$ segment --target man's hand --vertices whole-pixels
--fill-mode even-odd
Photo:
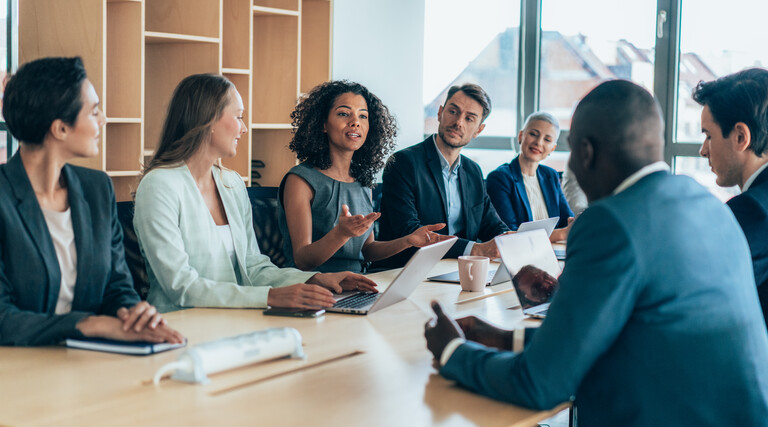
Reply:
[[[475,341],[488,347],[492,347],[504,350],[511,350],[513,341],[512,332],[498,328],[487,322],[475,316],[461,318],[456,320],[468,340]]]
[[[109,316],[90,316],[81,320],[77,323],[76,327],[84,336],[104,338],[125,341],[143,341],[155,343],[167,342],[176,344],[184,342],[185,336],[164,324],[158,324],[155,329],[144,328],[139,331],[133,329],[123,330],[124,322],[117,318]]]
[[[340,293],[345,290],[357,290],[367,292],[378,292],[376,283],[363,275],[346,271],[347,272],[327,273],[317,273],[305,282],[308,284],[315,284],[323,287],[336,293]]]
[[[343,203],[341,212],[336,228],[341,235],[347,238],[362,236],[373,224],[380,216],[381,214],[376,211],[365,216],[361,215],[351,215],[351,214],[347,205]]]
[[[432,307],[437,317],[428,321],[425,325],[425,335],[427,342],[427,347],[432,353],[438,364],[445,348],[449,342],[456,338],[464,338],[464,334],[456,321],[444,314],[442,308],[438,302],[432,300]]]
[[[470,255],[475,256],[484,256],[493,259],[500,257],[498,249],[496,245],[495,240],[489,240],[488,242],[482,243],[475,243],[470,251]]]
[[[146,327],[153,330],[159,325],[166,325],[165,321],[155,307],[144,301],[142,301],[130,308],[121,307],[116,314],[119,319],[123,322],[123,331],[127,331],[132,328],[135,332],[139,332]]]
[[[563,228],[553,230],[552,234],[550,236],[550,241],[553,243],[566,240],[569,233],[572,225],[575,219],[574,217],[569,217],[567,221],[567,226]]]

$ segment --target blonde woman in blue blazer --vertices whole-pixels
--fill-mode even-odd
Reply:
[[[219,75],[201,74],[187,77],[177,87],[171,100],[158,149],[145,171],[136,193],[134,224],[142,253],[145,258],[150,285],[149,300],[164,312],[189,307],[261,307],[272,306],[305,308],[330,306],[334,304],[332,293],[355,289],[375,291],[375,283],[361,275],[348,272],[324,273],[304,272],[289,268],[281,269],[272,264],[267,256],[260,253],[252,226],[251,207],[243,181],[238,174],[219,166],[219,158],[235,156],[239,139],[247,130],[242,118],[244,107],[241,97],[230,81]]]

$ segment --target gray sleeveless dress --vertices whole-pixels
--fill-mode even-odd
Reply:
[[[342,205],[347,204],[352,215],[360,214],[365,215],[373,212],[371,197],[371,189],[363,186],[359,182],[348,183],[337,181],[304,164],[300,164],[292,168],[283,179],[279,191],[279,224],[284,242],[284,252],[287,259],[287,266],[295,266],[291,241],[286,222],[284,206],[283,207],[285,181],[288,174],[294,174],[304,179],[314,191],[314,198],[311,205],[312,223],[312,241],[315,242],[324,236],[337,225]],[[362,253],[362,247],[374,227],[371,227],[364,235],[352,238],[328,260],[314,270],[322,272],[336,272],[343,271],[362,272],[364,259]]]

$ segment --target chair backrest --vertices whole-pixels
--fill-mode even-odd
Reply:
[[[248,187],[247,189],[252,209],[252,218],[255,234],[261,253],[267,255],[274,264],[279,267],[284,267],[287,261],[283,251],[283,237],[279,227],[278,219],[279,211],[278,187]]]
[[[134,282],[134,287],[142,300],[146,300],[149,292],[149,284],[144,259],[140,251],[137,236],[133,227],[134,205],[134,201],[124,201],[117,203],[118,218],[123,230],[123,241],[126,261]]]

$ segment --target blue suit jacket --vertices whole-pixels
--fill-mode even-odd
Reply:
[[[121,227],[118,221],[114,194],[109,177],[105,173],[66,164],[61,173],[66,180],[77,254],[77,276],[71,313],[54,315],[60,287],[61,277],[57,256],[42,212],[19,155],[17,154],[5,165],[0,165],[0,345],[34,345],[53,344],[70,337],[82,337],[75,325],[81,319],[94,313],[114,316],[120,307],[129,307],[139,302],[124,256]]]
[[[580,426],[727,425],[764,425],[768,420],[768,334],[760,314],[747,244],[734,218],[721,203],[690,178],[659,172],[650,174],[622,192],[593,204],[577,219],[569,235],[567,258],[558,289],[543,323],[522,353],[494,351],[472,342],[460,346],[441,370],[442,374],[482,394],[532,408],[550,408],[575,396]]]
[[[509,163],[500,166],[487,176],[487,192],[499,216],[512,230],[516,230],[521,223],[533,220],[530,204],[525,188],[518,156]],[[536,173],[542,192],[547,209],[550,218],[559,216],[557,228],[567,227],[567,218],[575,216],[568,204],[561,187],[558,173],[553,168],[543,165],[539,165]]]
[[[762,308],[764,317],[768,323],[768,168],[758,176],[746,192],[732,198],[727,203],[734,214],[745,234],[750,247],[756,284],[759,298]]]
[[[439,223],[447,223],[446,191],[440,161],[431,136],[421,143],[396,152],[389,160],[383,174],[380,228],[378,239],[383,241],[396,239],[407,235],[424,225]],[[481,170],[477,163],[462,155],[459,171],[459,184],[466,227],[445,257],[456,258],[463,254],[469,241],[486,241],[510,229],[500,220],[486,193]],[[415,248],[410,248],[386,260],[383,264],[394,267],[404,265],[414,252]],[[443,234],[448,234],[448,226],[436,232]]]

